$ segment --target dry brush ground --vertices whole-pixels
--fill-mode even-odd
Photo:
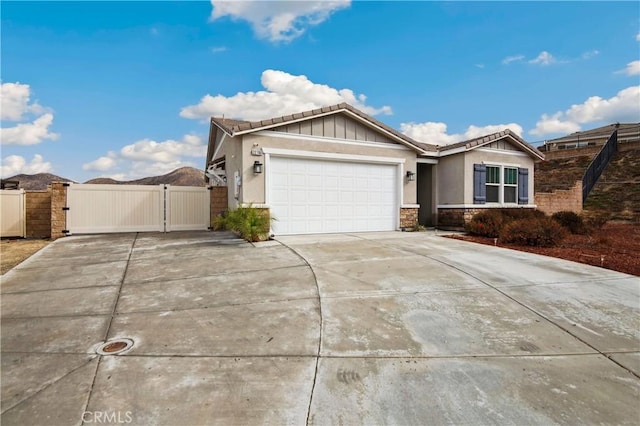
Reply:
[[[0,241],[0,274],[4,274],[11,269],[19,264],[51,242],[48,240],[12,240],[8,239]]]
[[[556,247],[540,247],[522,246],[511,244],[505,244],[498,242],[498,246],[584,263],[634,275],[640,276],[640,227],[640,223],[620,223],[610,222],[588,235],[569,235]],[[494,246],[494,239],[483,237],[467,235],[457,235],[452,238],[455,238]]]

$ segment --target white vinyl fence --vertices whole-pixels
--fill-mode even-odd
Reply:
[[[26,235],[25,191],[22,189],[17,190],[0,190],[0,237],[25,237]]]
[[[206,187],[174,187],[167,185],[116,185],[70,184],[67,191],[67,234],[109,233],[120,232],[166,232],[180,230],[207,230],[209,225],[210,194]]]

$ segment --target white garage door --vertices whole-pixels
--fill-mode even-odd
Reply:
[[[270,181],[269,205],[276,220],[272,223],[275,235],[366,231],[380,231],[395,230],[397,226],[397,165],[373,164],[278,157],[272,157],[269,165]]]

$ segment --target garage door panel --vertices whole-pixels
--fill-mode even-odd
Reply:
[[[327,189],[336,189],[339,187],[338,182],[339,184],[338,178],[335,176],[325,176],[323,179],[324,187]]]
[[[273,226],[275,233],[280,235],[289,234],[394,230],[397,226],[397,166],[384,164],[370,164],[294,158],[276,157],[271,157],[270,164],[271,182],[269,190],[269,202],[273,215],[278,219]]]

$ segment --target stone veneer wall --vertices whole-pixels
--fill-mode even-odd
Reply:
[[[561,211],[572,211],[578,214],[582,212],[582,181],[576,181],[573,187],[567,190],[556,190],[550,193],[535,193],[535,200],[538,209],[549,215]]]
[[[26,238],[51,238],[51,190],[44,191],[25,191],[26,225]]]
[[[51,183],[51,238],[56,239],[67,235],[62,231],[66,229],[66,211],[62,209],[67,206],[67,183],[57,182]]]
[[[438,208],[438,219],[437,226],[441,228],[462,229],[468,221],[470,221],[475,214],[487,209],[479,208]]]
[[[418,214],[419,208],[400,208],[400,228],[404,229],[405,228],[412,228],[416,226],[418,222]]]
[[[211,227],[213,227],[213,221],[217,216],[222,214],[226,211],[228,207],[228,203],[227,194],[228,188],[225,186],[214,186],[210,188],[210,198],[211,202],[210,209],[210,215]]]

